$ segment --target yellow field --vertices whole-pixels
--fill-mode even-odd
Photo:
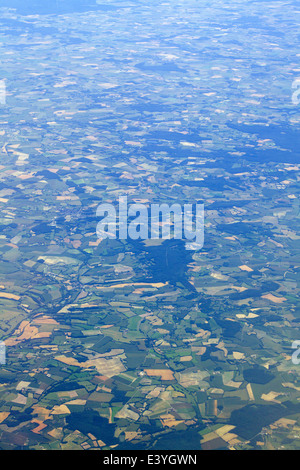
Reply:
[[[3,298],[10,299],[18,301],[20,298],[21,297],[13,294],[8,293],[0,292],[0,298]]]

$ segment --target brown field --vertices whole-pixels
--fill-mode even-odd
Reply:
[[[0,423],[1,423],[9,416],[10,412],[6,411],[8,412],[0,412]]]
[[[14,331],[14,335],[20,335],[16,337],[11,337],[6,340],[5,341],[6,346],[13,346],[23,341],[33,339],[46,338],[50,337],[52,333],[50,332],[39,332],[39,331],[38,327],[34,326],[33,327],[29,321],[22,321],[18,329]]]
[[[168,369],[144,369],[144,372],[149,376],[160,377],[162,381],[163,380],[169,381],[174,380],[173,371],[172,371]]]
[[[168,414],[160,416],[160,420],[161,422],[164,427],[168,427],[170,428],[178,425],[185,422],[183,421],[185,420],[179,420],[175,419],[173,415],[169,414]]]
[[[268,295],[263,295],[262,298],[269,300],[275,303],[282,303],[287,300],[285,297],[277,297],[272,294],[266,294]]]
[[[114,376],[126,370],[122,362],[118,356],[116,356],[110,359],[100,358],[90,359],[84,362],[79,362],[74,358],[61,355],[55,357],[55,359],[68,365],[76,366],[82,368],[94,368],[100,373],[109,378]]]
[[[145,287],[150,286],[155,288],[159,288],[167,285],[169,283],[165,283],[159,282],[161,283],[129,283],[117,284],[109,286],[100,286],[96,288],[102,290],[111,289],[122,288],[126,287],[143,286]]]
[[[244,271],[250,272],[254,272],[252,271],[254,270],[246,265],[243,265],[238,267],[240,268],[240,269]]]
[[[58,322],[51,318],[47,316],[42,316],[38,318],[35,318],[32,323],[37,324],[47,324],[58,325]]]

